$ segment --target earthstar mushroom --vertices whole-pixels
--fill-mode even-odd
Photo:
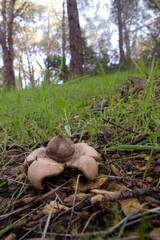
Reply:
[[[81,171],[85,177],[91,180],[95,179],[98,174],[98,164],[96,160],[100,160],[100,157],[97,151],[93,148],[89,146],[85,143],[75,143],[68,138],[63,136],[54,136],[49,142],[46,148],[45,147],[39,148],[30,153],[25,160],[24,164],[24,168],[28,170],[28,178],[30,182],[35,188],[39,190],[43,190],[45,185],[43,183],[45,179],[59,175],[65,168],[72,168],[77,169]]]
[[[46,149],[46,153],[50,158],[55,160],[59,162],[66,162],[68,158],[70,158],[73,154],[75,151],[75,147],[74,142],[69,139],[69,138],[61,136],[55,136],[57,137],[53,137],[49,142]]]

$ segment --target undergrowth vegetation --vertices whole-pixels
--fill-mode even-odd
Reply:
[[[107,82],[101,76],[90,78],[88,77],[62,85],[53,85],[52,87],[42,84],[42,86],[29,89],[11,90],[6,92],[2,90],[0,94],[0,103],[1,101],[0,110],[1,118],[0,122],[1,134],[1,143],[3,143],[1,150],[5,150],[6,142],[26,147],[34,142],[33,141],[41,143],[44,140],[54,135],[55,133],[69,135],[79,132],[83,128],[88,129],[91,134],[91,127],[92,125],[94,134],[96,134],[94,123],[94,114],[92,111],[93,107],[99,102],[108,96],[108,91]],[[127,73],[122,73],[122,75],[125,75],[125,79],[119,73],[119,77],[126,80],[127,78]],[[99,121],[105,116],[99,110],[100,114]]]
[[[158,66],[153,58],[150,68],[146,69],[142,56],[138,65],[133,59],[136,68],[131,72],[125,72],[119,71],[114,74],[106,74],[100,63],[101,75],[94,77],[84,77],[62,84],[57,84],[53,81],[50,85],[46,85],[45,76],[41,86],[23,89],[20,68],[19,72],[19,90],[12,90],[6,91],[4,87],[0,93],[0,148],[1,170],[0,174],[1,210],[2,216],[0,216],[1,225],[0,237],[11,231],[22,237],[16,239],[26,239],[25,236],[41,236],[45,240],[45,235],[52,234],[65,240],[67,235],[72,239],[98,239],[97,236],[113,236],[109,239],[118,239],[122,236],[132,236],[132,226],[134,226],[134,233],[138,231],[137,239],[145,239],[145,234],[157,226],[153,222],[144,225],[142,220],[146,218],[151,214],[158,222],[159,212],[159,162],[159,154],[155,151],[160,151],[159,143],[160,139],[160,78]],[[89,183],[82,175],[74,190],[74,182],[81,176],[74,171],[66,170],[61,177],[54,177],[54,181],[47,181],[47,187],[43,192],[38,192],[32,187],[22,169],[26,155],[34,149],[47,145],[49,139],[58,134],[67,136],[72,139],[75,143],[85,141],[99,152],[101,159],[99,166],[99,174],[96,180]],[[57,201],[74,195],[74,200],[69,210],[64,210],[57,215],[51,216],[52,212],[45,216],[42,210],[48,203],[49,199],[54,199],[54,192]],[[93,194],[92,190],[108,192],[95,204],[90,202]],[[145,87],[141,89],[128,80],[132,76],[145,83]],[[143,208],[146,204],[145,195],[156,194],[154,198],[150,199],[149,209]],[[76,195],[84,191],[84,199],[75,204]],[[129,204],[137,204],[133,213]],[[3,220],[9,219],[9,226]],[[95,192],[93,196],[97,197],[99,192]],[[66,232],[66,224],[69,220],[68,228]],[[121,195],[121,188],[126,191]],[[125,213],[127,204],[129,212]],[[77,194],[75,189],[80,187]],[[76,227],[75,238],[73,235]],[[75,218],[71,221],[75,213]],[[85,235],[86,228],[88,232]],[[49,222],[52,218],[51,225]]]
[[[155,88],[153,84],[154,77],[158,70],[153,58],[152,64],[147,75],[142,56],[140,66],[135,63],[137,69],[129,73],[119,71],[115,74],[106,74],[100,64],[102,74],[96,77],[85,77],[68,82],[64,84],[54,84],[54,80],[49,86],[46,85],[45,78],[41,86],[28,89],[23,89],[21,75],[19,69],[19,90],[11,90],[6,92],[5,89],[0,92],[0,123],[1,133],[0,138],[2,151],[6,150],[6,144],[22,146],[26,149],[32,145],[34,148],[36,144],[42,144],[44,140],[49,138],[57,134],[62,134],[70,136],[80,132],[82,134],[87,129],[91,142],[94,136],[94,142],[91,144],[95,144],[96,135],[100,133],[104,124],[104,119],[108,119],[116,125],[126,126],[136,132],[147,133],[150,135],[149,142],[153,139],[152,133],[149,129],[152,120],[158,127],[160,118],[159,113],[159,105],[154,103],[154,92]],[[121,98],[122,90],[126,88],[127,80],[129,75],[142,77],[147,83],[145,91],[139,98],[135,97],[136,93],[132,93],[132,87],[130,84],[129,96],[126,102]],[[107,104],[102,108],[101,103],[107,99]],[[134,137],[134,133],[130,133],[130,138]],[[115,127],[114,134],[117,134]],[[121,143],[118,141],[113,144]]]

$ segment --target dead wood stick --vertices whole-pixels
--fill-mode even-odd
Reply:
[[[17,214],[23,211],[24,210],[29,208],[41,201],[46,198],[50,195],[55,192],[59,189],[66,185],[66,184],[70,182],[70,180],[69,180],[63,184],[62,185],[57,187],[58,188],[53,189],[49,192],[37,199],[36,199],[32,202],[27,205],[24,206],[16,210],[6,214],[0,216],[0,220],[4,219],[11,216],[15,214]]]
[[[71,209],[71,213],[69,221],[66,232],[66,234],[68,234],[71,223],[73,216],[75,206],[77,191],[78,191],[78,187],[80,176],[80,174],[78,174],[76,184],[74,196],[73,201],[73,205]]]
[[[122,127],[123,126],[118,125],[113,122],[109,120],[103,119],[103,121],[111,124],[117,127],[118,128],[120,128],[127,131],[131,133],[135,133],[138,134],[138,133],[130,129]]]
[[[136,197],[141,196],[151,195],[156,193],[160,193],[160,189],[157,187],[151,187],[149,188],[142,189],[138,189],[131,191],[126,191],[112,194],[108,193],[109,194],[104,194],[104,200],[107,201],[114,201],[121,200],[123,199]]]
[[[146,134],[138,136],[136,140],[135,138],[135,140],[128,143],[125,145],[135,145],[145,140],[145,139],[150,135],[146,133]]]

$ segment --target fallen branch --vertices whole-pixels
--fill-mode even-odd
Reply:
[[[157,187],[149,187],[151,188],[137,189],[136,189],[132,191],[126,191],[117,193],[113,193],[113,191],[111,195],[108,191],[108,194],[105,193],[104,196],[104,200],[107,201],[114,201],[130,198],[141,196],[152,195],[156,193],[160,193],[160,189]]]
[[[126,144],[127,145],[135,145],[145,140],[145,139],[150,135],[146,133],[146,134],[138,136],[137,139],[136,139],[133,141]]]
[[[24,210],[25,210],[31,207],[41,201],[46,198],[50,195],[57,191],[58,190],[62,187],[69,183],[71,181],[69,180],[63,184],[62,185],[57,187],[58,188],[52,189],[52,190],[41,197],[37,199],[36,199],[32,202],[27,205],[20,208],[16,210],[6,214],[0,216],[0,220],[7,218],[15,214],[17,214],[23,211]],[[10,207],[9,205],[8,207]]]

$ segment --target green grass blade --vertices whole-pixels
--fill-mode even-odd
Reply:
[[[155,62],[155,56],[154,54],[152,61],[151,68],[150,72],[149,79],[153,78],[153,76],[152,78],[154,70]]]
[[[23,84],[21,74],[21,65],[22,55],[23,51],[20,56],[19,68],[18,77],[18,82],[19,90],[22,89],[23,89]]]
[[[143,72],[136,62],[132,57],[131,59],[132,61],[135,65],[141,74],[143,75]]]
[[[63,86],[66,85],[74,83],[79,81],[80,80],[81,80],[85,78],[89,77],[89,75],[84,75],[86,76],[79,77],[72,80],[70,80],[67,82],[63,83]]]
[[[144,61],[142,53],[141,55],[141,66],[144,78],[145,80],[146,78],[146,73]]]
[[[142,180],[144,181],[146,177],[148,171],[152,158],[153,151],[152,149],[147,163],[147,165],[143,175],[143,179]]]
[[[40,68],[44,73],[45,70],[44,69],[38,61],[36,59],[36,61]]]
[[[104,78],[106,81],[108,85],[110,90],[111,90],[111,83],[108,78],[100,62],[101,61],[98,61],[100,68]]]
[[[106,150],[141,150],[139,151],[146,150],[151,150],[160,151],[160,147],[159,146],[155,146],[141,145],[120,145],[116,146],[113,146],[109,148],[106,148]]]

